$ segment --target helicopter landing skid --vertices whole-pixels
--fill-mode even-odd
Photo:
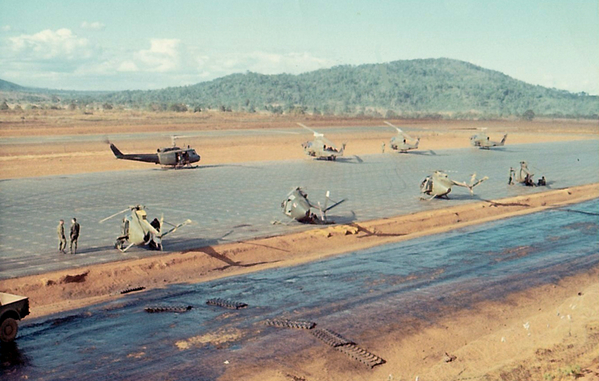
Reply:
[[[115,248],[124,253],[134,245],[134,243],[130,243],[128,246],[123,249],[121,244],[120,246],[118,242],[116,245],[115,243]]]
[[[195,169],[199,167],[199,165],[186,165],[182,166],[176,166],[173,168],[177,170],[180,169]]]
[[[173,170],[190,169],[195,169],[199,168],[199,165],[185,165],[183,166],[163,166],[160,168],[164,170],[168,170],[175,169]]]

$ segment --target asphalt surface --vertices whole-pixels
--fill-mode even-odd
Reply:
[[[269,327],[263,324],[264,319],[280,317],[317,322],[317,328],[328,328],[355,342],[361,347],[385,359],[390,360],[381,343],[392,329],[394,334],[409,333],[414,326],[433,326],[446,312],[471,307],[477,302],[497,299],[515,291],[553,282],[599,264],[599,199],[585,203],[460,229],[438,235],[385,245],[294,267],[269,270],[192,285],[175,285],[162,289],[127,295],[119,300],[48,317],[22,321],[16,344],[0,346],[0,374],[3,380],[115,380],[148,379],[213,380],[231,367],[242,369],[280,364],[296,364],[307,359],[305,350],[316,350],[315,354],[325,359],[327,367],[346,372],[354,379],[371,371],[363,365],[323,344],[306,331]],[[218,297],[250,304],[246,309],[231,310],[205,305],[206,299]],[[193,306],[190,311],[183,313],[145,313],[144,307],[155,306]],[[382,365],[397,378],[414,379],[416,375],[404,374],[391,363]],[[505,336],[508,343],[515,338]]]
[[[403,154],[391,153],[340,158],[337,162],[307,160],[203,166],[188,170],[163,170],[149,165],[147,170],[123,171],[60,176],[53,176],[0,181],[0,279],[84,266],[91,264],[155,255],[159,252],[134,247],[124,254],[113,248],[115,238],[120,232],[121,219],[117,217],[102,224],[100,220],[131,205],[142,204],[147,206],[149,220],[164,214],[165,220],[174,223],[190,219],[195,222],[166,237],[163,243],[166,251],[176,251],[257,237],[275,235],[312,228],[297,223],[272,225],[273,220],[287,221],[279,206],[289,190],[299,185],[305,188],[312,202],[324,201],[326,191],[330,190],[332,199],[347,198],[346,202],[330,212],[329,217],[340,223],[381,218],[479,201],[544,191],[546,189],[507,185],[509,166],[518,167],[521,160],[526,160],[537,178],[544,174],[552,189],[599,182],[599,146],[596,140],[508,146],[488,151],[472,148]],[[473,198],[465,188],[455,188],[449,200],[419,201],[419,183],[436,169],[445,169],[453,180],[468,181],[473,172],[491,178],[477,187]],[[61,218],[66,221],[67,232],[72,217],[76,217],[82,226],[78,254],[64,255],[57,252],[56,226]]]

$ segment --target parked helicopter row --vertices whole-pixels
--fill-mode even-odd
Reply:
[[[177,224],[165,223],[163,217],[159,220],[155,218],[150,224],[147,220],[147,215],[144,205],[132,206],[101,221],[102,222],[122,213],[129,212],[123,220],[122,234],[117,237],[115,247],[124,252],[134,245],[147,246],[151,249],[162,250],[162,238],[191,222],[190,220]],[[326,213],[347,200],[332,201],[327,191],[324,204],[311,202],[306,192],[300,187],[295,187],[281,203],[283,214],[295,221],[311,224],[328,224],[333,222],[327,219]],[[117,159],[132,160],[154,163],[173,168],[194,168],[190,165],[200,161],[200,157],[195,150],[189,146],[182,149],[176,146],[176,136],[172,136],[172,146],[158,149],[156,154],[122,154],[112,142],[109,146]],[[421,200],[431,200],[435,198],[447,198],[454,186],[467,188],[472,196],[475,187],[487,180],[487,176],[477,180],[476,174],[471,175],[470,182],[451,180],[447,173],[438,170],[420,182]],[[314,134],[313,140],[302,144],[305,154],[310,157],[323,160],[334,161],[343,155],[346,147],[344,142],[339,148],[322,134],[303,124],[298,125]],[[420,137],[414,138],[395,125],[385,121],[388,126],[395,128],[398,134],[390,139],[390,148],[400,153],[418,149]],[[523,161],[518,172],[511,167],[508,184],[520,183],[529,186],[542,186],[547,184],[544,176],[535,183],[532,174],[528,169],[527,163]],[[475,135],[471,136],[470,141],[473,146],[485,149],[504,145],[507,137],[506,133],[500,141],[492,141],[487,135],[485,129]],[[163,223],[170,225],[169,231],[163,231]]]
[[[187,148],[181,148],[176,145],[177,136],[171,136],[172,142],[172,147],[162,147],[157,149],[157,153],[145,154],[123,154],[114,144],[109,142],[110,147],[114,155],[117,159],[138,161],[158,164],[164,167],[179,169],[184,168],[196,168],[192,164],[200,161],[201,157],[196,151],[188,145]],[[301,123],[296,123],[301,127],[313,133],[314,137],[313,140],[302,143],[303,150],[306,155],[313,158],[322,160],[335,161],[338,157],[342,157],[344,154],[346,143],[338,147],[321,133]],[[390,139],[390,148],[400,153],[406,153],[410,150],[417,150],[419,146],[420,137],[414,138],[400,128],[386,121],[384,123],[397,130],[397,135]],[[482,149],[489,149],[492,147],[504,146],[507,137],[506,133],[500,141],[491,141],[484,128],[479,133],[471,136],[470,141],[473,146]]]

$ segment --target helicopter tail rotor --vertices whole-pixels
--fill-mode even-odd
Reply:
[[[473,188],[488,179],[488,177],[486,176],[478,180],[476,180],[476,173],[475,173],[473,174],[472,174],[468,188],[471,194],[473,195],[474,193]]]
[[[117,159],[123,158],[124,156],[122,152],[113,144],[108,141],[107,141],[110,145],[110,147],[113,153]]]

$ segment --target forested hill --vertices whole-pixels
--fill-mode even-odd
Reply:
[[[0,91],[21,91],[27,89],[24,87],[11,82],[0,79]]]
[[[91,100],[135,107],[162,107],[185,106],[198,110],[207,108],[237,111],[257,111],[314,113],[321,114],[426,117],[496,117],[521,116],[530,110],[538,116],[596,118],[599,113],[599,97],[532,85],[512,78],[504,74],[461,61],[444,58],[401,61],[353,66],[347,65],[314,71],[298,75],[264,75],[250,72],[231,75],[210,81],[188,86],[146,91],[124,91],[94,96]]]

